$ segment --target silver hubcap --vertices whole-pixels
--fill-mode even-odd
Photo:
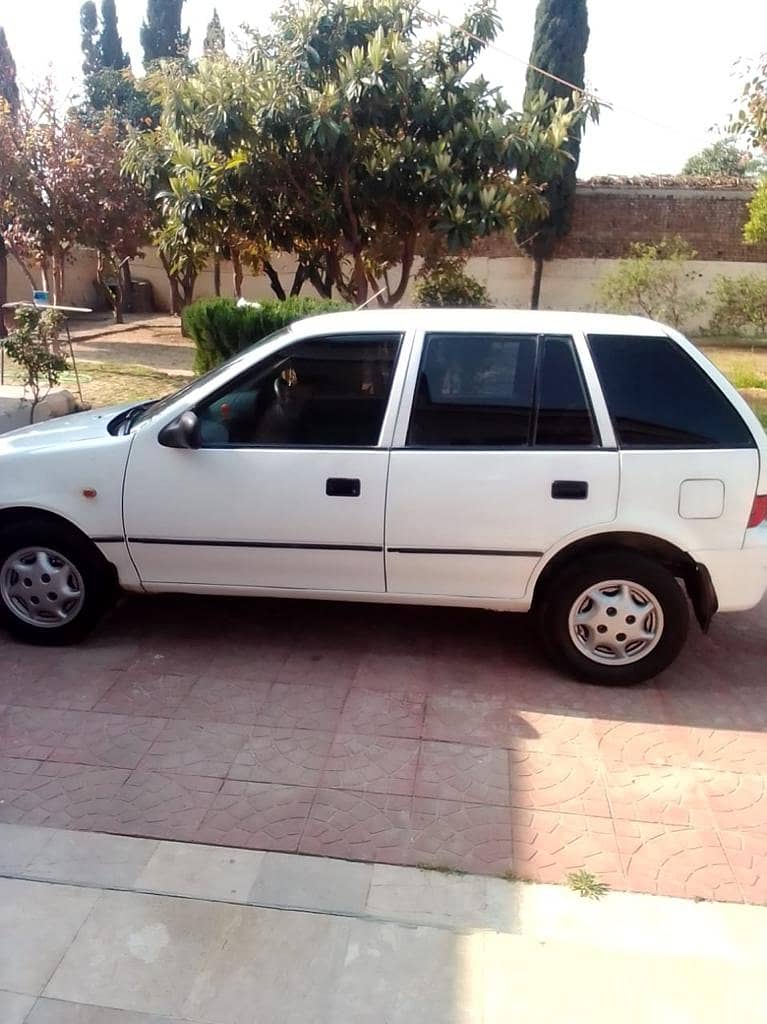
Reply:
[[[657,646],[663,633],[664,621],[660,603],[650,591],[632,582],[621,580],[608,580],[594,585],[583,592],[572,605],[568,621],[570,637],[577,649],[592,661],[612,665],[633,663],[645,657]]]
[[[75,566],[64,556],[48,548],[33,547],[19,550],[6,559],[0,571],[0,594],[6,605],[19,620],[40,628],[56,628],[71,622],[79,612],[84,600],[84,590],[82,578]]]

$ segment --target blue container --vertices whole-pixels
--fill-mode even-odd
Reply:
[[[46,291],[39,290],[41,291],[34,290],[33,293],[33,302],[37,305],[48,305],[49,297],[49,293]]]

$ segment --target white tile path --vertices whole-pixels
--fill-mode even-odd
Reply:
[[[0,827],[0,1024],[380,1024],[587,1024],[647,1024],[763,1023],[767,1018],[767,996],[762,979],[767,958],[767,908],[618,893],[590,902],[563,888],[405,868],[7,825]]]

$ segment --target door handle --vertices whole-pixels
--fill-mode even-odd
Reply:
[[[361,493],[361,484],[360,479],[354,478],[328,478],[326,482],[326,487],[325,492],[327,496],[342,496],[359,497]]]
[[[583,500],[588,498],[589,485],[587,481],[564,480],[560,480],[552,482],[551,493],[552,499],[575,500]]]

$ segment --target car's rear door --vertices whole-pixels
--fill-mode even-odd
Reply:
[[[383,548],[385,496],[390,443],[396,412],[396,369],[403,336],[393,331],[305,337],[255,364],[193,407],[201,423],[202,444],[198,449],[164,447],[157,438],[162,424],[149,424],[137,432],[128,466],[124,490],[124,517],[130,552],[142,580],[147,586],[168,585],[226,591],[269,588],[321,591],[380,592],[385,590]]]
[[[583,339],[560,335],[427,332],[416,341],[390,463],[386,525],[387,590],[392,593],[514,600],[523,597],[530,576],[544,552],[570,534],[613,521],[616,513],[619,485],[619,460],[610,436],[604,446],[585,380],[580,356],[588,357]],[[593,365],[584,367],[593,378]]]

